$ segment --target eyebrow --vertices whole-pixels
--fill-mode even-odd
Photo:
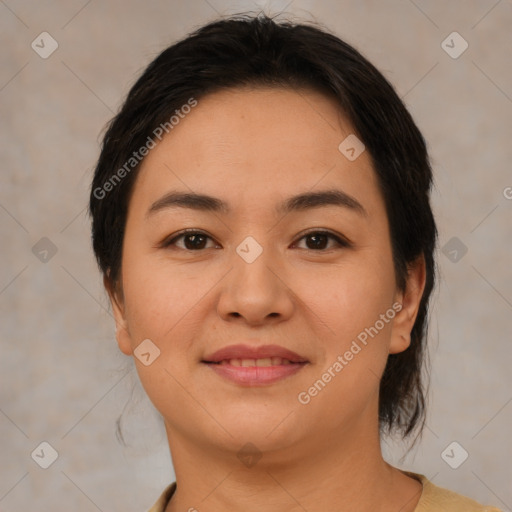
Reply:
[[[296,211],[304,211],[310,209],[331,206],[336,206],[346,208],[364,216],[368,215],[362,204],[352,196],[338,189],[331,189],[319,191],[302,193],[291,197],[278,204],[275,210],[277,214],[284,214]],[[146,214],[146,219],[161,210],[178,207],[191,209],[199,211],[207,211],[228,214],[231,210],[228,203],[218,198],[202,194],[190,193],[175,191],[171,191],[166,194],[157,200],[151,205]]]

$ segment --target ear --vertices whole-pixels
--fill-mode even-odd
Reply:
[[[396,296],[396,300],[402,304],[402,309],[394,316],[389,353],[392,354],[399,353],[405,350],[409,347],[411,340],[411,332],[414,325],[425,286],[426,278],[426,268],[424,256],[422,255],[408,266],[408,272],[405,290],[399,292]]]
[[[103,276],[103,284],[109,296],[114,316],[116,327],[116,337],[120,350],[127,355],[132,355],[133,351],[132,349],[131,336],[128,329],[125,314],[124,300],[122,290],[119,292],[115,290],[108,274]]]

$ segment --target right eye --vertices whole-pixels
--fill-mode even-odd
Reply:
[[[213,240],[210,236],[203,232],[191,229],[183,231],[170,239],[165,240],[160,247],[166,248],[171,246],[175,246],[183,250],[198,251],[212,247],[204,247],[207,239]],[[181,239],[183,239],[185,245],[179,246],[176,242]]]

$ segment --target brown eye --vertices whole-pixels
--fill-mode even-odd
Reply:
[[[301,237],[300,240],[306,240],[306,249],[315,251],[319,251],[328,250],[334,247],[328,247],[329,240],[333,240],[336,244],[337,247],[350,247],[351,244],[346,240],[339,236],[327,231],[312,231]]]
[[[167,241],[162,244],[163,247],[175,246],[181,249],[192,251],[197,251],[205,249],[210,247],[206,247],[207,241],[208,239],[213,240],[209,236],[202,232],[196,231],[187,231],[180,234]],[[183,239],[183,245],[180,246],[176,241]]]

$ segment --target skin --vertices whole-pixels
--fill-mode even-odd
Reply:
[[[378,388],[388,355],[407,349],[425,282],[425,270],[423,258],[412,264],[405,292],[396,286],[386,209],[367,150],[351,163],[337,147],[353,130],[332,99],[314,91],[264,88],[245,88],[217,92],[202,98],[194,109],[144,158],[130,202],[122,255],[122,287],[114,291],[105,278],[116,321],[118,347],[128,356],[148,337],[160,350],[160,356],[147,367],[134,357],[139,377],[151,401],[163,416],[178,487],[166,510],[170,512],[189,510],[265,512],[343,510],[374,511],[412,512],[420,498],[421,484],[382,460],[378,429]],[[240,386],[224,379],[200,362],[207,354],[234,343],[282,345],[310,361],[300,372],[276,383],[258,387]],[[397,301],[403,308],[308,405],[299,404],[297,394],[311,387],[365,328],[371,326]],[[340,189],[362,203],[366,216],[346,207],[330,205],[278,216],[274,205],[295,194],[333,188]],[[148,208],[169,190],[207,194],[229,202],[231,213],[199,211],[177,207],[161,210],[146,219]],[[162,247],[161,242],[185,228],[195,228],[208,236],[197,250],[189,237],[178,239],[174,246]],[[262,246],[263,253],[250,265],[235,250],[250,235]],[[318,244],[304,233],[319,228],[344,236],[353,243],[350,247],[339,246],[332,238]],[[236,455],[250,441],[263,457],[249,468]]]

